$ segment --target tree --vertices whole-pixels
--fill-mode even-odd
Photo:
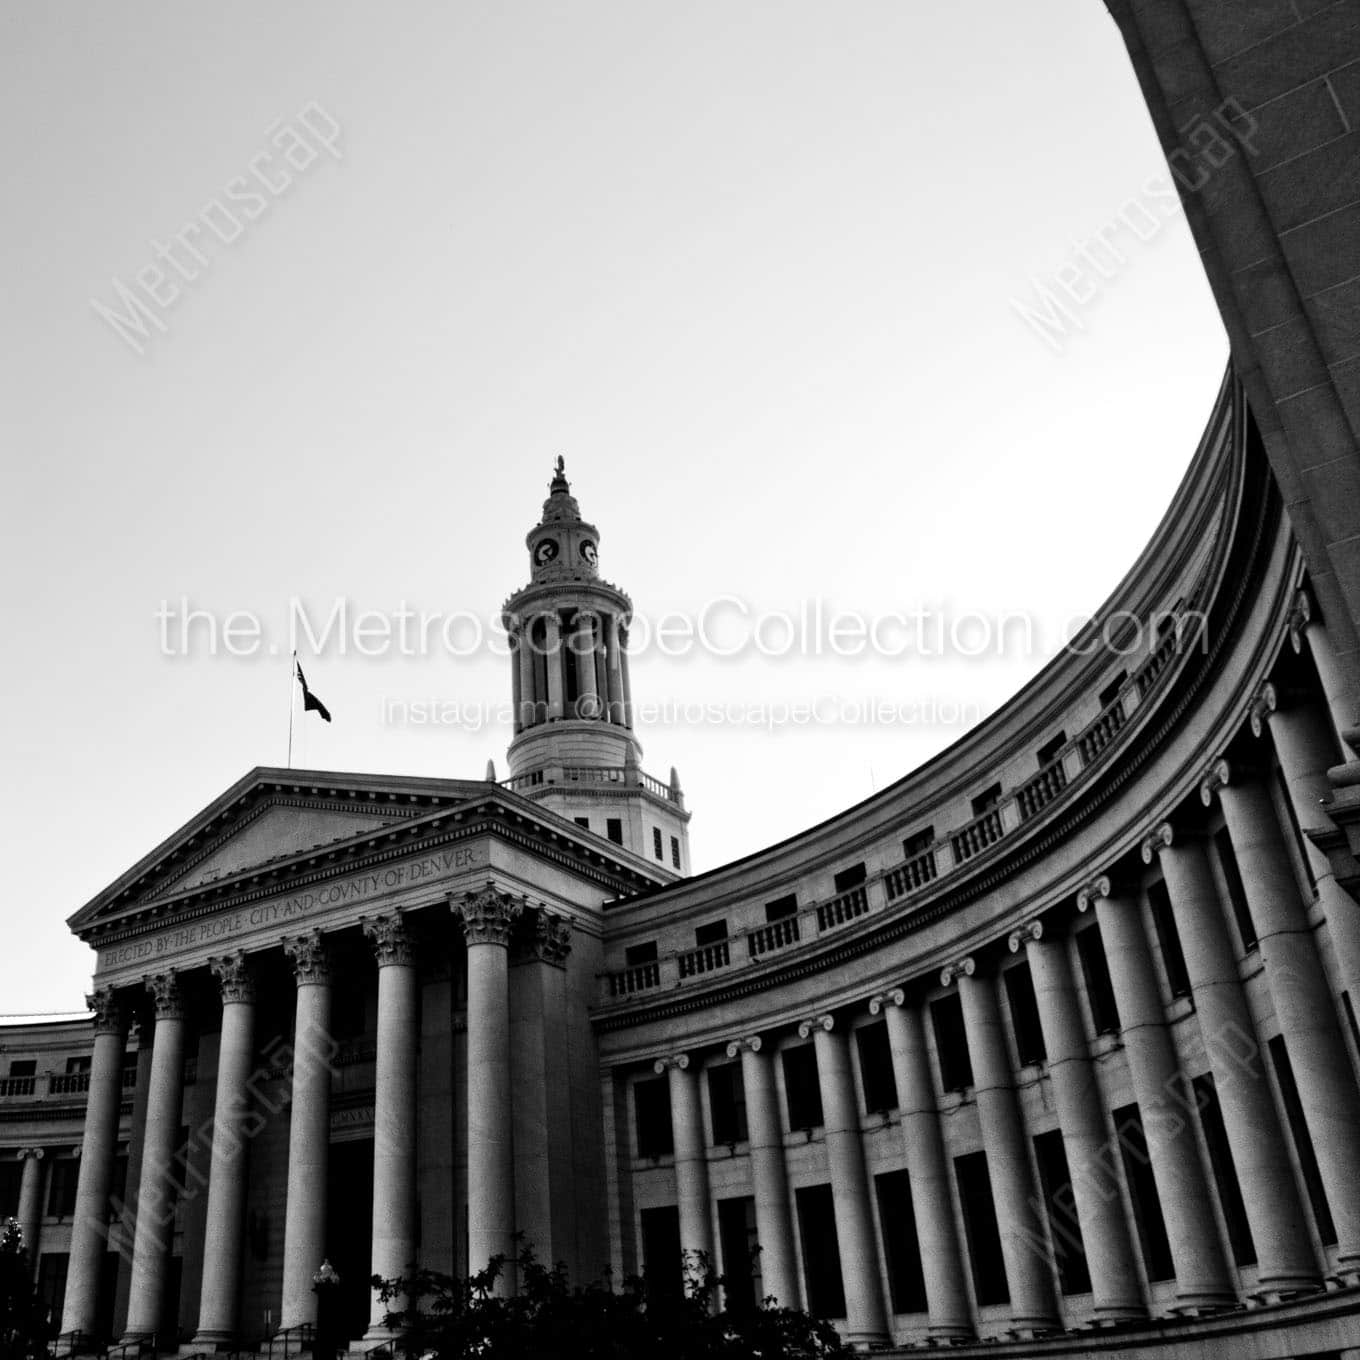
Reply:
[[[47,1327],[42,1306],[32,1285],[30,1265],[19,1223],[11,1217],[0,1226],[0,1360],[33,1360],[46,1355]]]
[[[420,1269],[400,1280],[373,1279],[384,1303],[405,1299],[406,1309],[387,1314],[387,1323],[402,1332],[400,1349],[424,1360],[631,1360],[711,1360],[811,1360],[847,1354],[833,1327],[798,1310],[771,1306],[769,1299],[756,1308],[714,1310],[712,1301],[722,1281],[703,1256],[689,1254],[686,1290],[671,1299],[648,1289],[644,1278],[630,1275],[618,1289],[609,1277],[585,1286],[569,1286],[564,1267],[547,1268],[524,1246],[517,1257],[519,1288],[513,1296],[498,1296],[494,1289],[510,1258],[497,1255],[484,1270],[464,1280]]]

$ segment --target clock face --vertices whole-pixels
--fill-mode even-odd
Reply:
[[[540,541],[534,549],[534,562],[536,566],[546,565],[557,558],[559,551],[557,540],[547,538]]]
[[[595,544],[588,540],[584,540],[580,546],[580,555],[592,567],[596,565],[597,561],[597,554]]]

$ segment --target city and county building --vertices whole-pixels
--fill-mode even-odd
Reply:
[[[447,780],[256,768],[70,918],[94,956],[91,1021],[8,1026],[0,1035],[0,1213],[17,1216],[63,1351],[88,1352],[109,1341],[188,1353],[310,1343],[328,1262],[337,1330],[359,1351],[389,1340],[369,1279],[419,1265],[462,1275],[524,1240],[579,1281],[646,1270],[653,1289],[681,1289],[686,1251],[710,1255],[734,1307],[768,1297],[824,1315],[861,1347],[936,1345],[1006,1356],[1360,1357],[1360,643],[1360,356],[1355,116],[1360,23],[1354,4],[1111,3],[1169,158],[1233,345],[1233,359],[1166,517],[1088,631],[988,720],[890,788],[789,840],[692,876],[680,781],[647,773],[632,723],[628,596],[599,576],[599,541],[559,467],[527,544],[529,583],[505,602],[515,720],[507,780]],[[1094,442],[1091,520],[1072,527],[1073,563],[1101,552],[1099,523],[1118,481]]]

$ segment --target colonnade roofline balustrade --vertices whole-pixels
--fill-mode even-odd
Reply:
[[[1170,663],[1178,651],[1188,657],[1197,645],[1200,617],[1189,603],[1178,614],[1196,621],[1183,635],[1173,626],[1144,663],[1125,679],[1114,699],[1035,775],[978,816],[942,834],[925,850],[872,875],[853,889],[804,906],[793,915],[774,921],[764,920],[759,902],[736,912],[735,928],[721,944],[665,952],[652,961],[601,974],[603,1009],[627,1009],[653,1000],[657,992],[718,981],[736,970],[786,962],[791,957],[818,950],[829,935],[866,917],[881,918],[889,909],[910,908],[946,890],[950,883],[990,861],[1036,822],[1037,815],[1072,805],[1087,786],[1091,776],[1112,763],[1138,730],[1133,718],[1178,668]],[[761,902],[796,888],[796,879],[762,889]],[[933,810],[923,806],[903,828],[930,822]]]

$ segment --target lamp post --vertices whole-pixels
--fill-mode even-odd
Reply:
[[[341,1277],[328,1259],[324,1259],[312,1278],[314,1291],[318,1297],[317,1322],[314,1349],[316,1360],[333,1360],[338,1350],[338,1334],[335,1303]]]

